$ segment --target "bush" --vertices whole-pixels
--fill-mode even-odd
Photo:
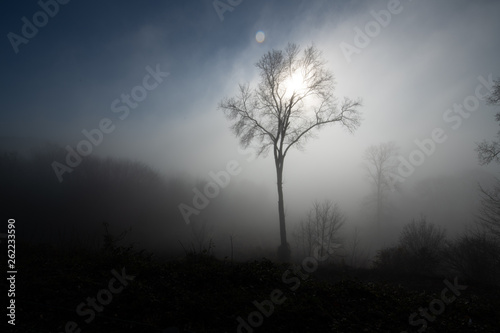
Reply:
[[[408,254],[405,248],[398,246],[393,246],[378,251],[374,262],[374,266],[380,273],[385,274],[389,274],[397,276],[407,274],[409,273],[410,269],[408,265]]]
[[[401,233],[399,241],[399,245],[405,249],[411,269],[411,273],[424,274],[434,274],[441,261],[442,252],[445,239],[445,231],[433,224],[427,222],[425,216],[421,216],[419,220],[414,219],[409,224],[405,225]]]
[[[483,233],[472,233],[463,235],[457,240],[449,245],[444,256],[446,262],[451,270],[467,281],[490,285],[499,284],[500,278],[500,244],[495,238]]]
[[[445,232],[433,224],[427,222],[425,217],[421,216],[419,220],[414,219],[404,227],[400,235],[399,242],[397,246],[387,248],[383,249],[378,252],[374,262],[375,268],[396,275],[414,274],[421,275],[435,275],[439,266],[440,265],[445,237]]]

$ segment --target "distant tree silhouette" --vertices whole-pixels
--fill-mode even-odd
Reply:
[[[364,167],[368,175],[369,180],[374,188],[374,192],[368,196],[367,200],[369,205],[375,205],[377,225],[380,226],[383,215],[387,207],[387,194],[391,187],[389,175],[394,172],[397,166],[397,162],[395,158],[398,148],[395,143],[391,142],[371,146],[366,149],[364,157]]]
[[[497,134],[497,141],[488,141],[484,140],[476,146],[476,151],[478,154],[479,163],[482,165],[490,164],[493,161],[500,163],[500,130]],[[487,98],[487,103],[491,105],[500,105],[500,79],[496,79],[493,87],[493,91]],[[497,122],[500,122],[500,112],[495,115]]]
[[[481,207],[480,208],[477,222],[485,229],[500,239],[500,183],[497,179],[496,183],[492,189],[485,189],[484,187],[480,186]],[[478,144],[476,148],[478,155],[479,163],[482,165],[486,165],[494,161],[500,164],[500,130],[497,134],[498,140],[489,142],[485,140]],[[500,78],[494,81],[493,91],[487,98],[487,103],[491,105],[500,105]],[[498,112],[495,117],[497,122],[500,122],[500,112]]]
[[[345,222],[345,218],[338,206],[330,201],[325,201],[321,203],[316,201],[308,213],[306,219],[301,221],[295,233],[298,245],[303,249],[305,256],[311,256],[315,255],[314,251],[317,246],[320,246],[319,257],[331,256],[333,251],[340,246],[339,230]]]
[[[476,216],[476,222],[488,232],[495,236],[500,241],[500,183],[497,179],[496,183],[492,189],[486,189],[481,186],[479,188],[481,201],[480,202],[480,207],[478,213]]]
[[[260,73],[260,81],[256,89],[251,89],[249,84],[239,84],[239,96],[223,99],[218,106],[232,122],[232,130],[240,140],[240,144],[245,148],[255,142],[257,155],[266,154],[271,148],[273,153],[277,177],[278,205],[281,244],[278,250],[279,259],[287,262],[290,258],[290,251],[286,233],[283,188],[283,174],[285,157],[291,147],[302,148],[307,139],[323,126],[332,123],[339,123],[352,132],[360,125],[358,108],[361,104],[359,100],[353,100],[346,98],[339,104],[333,95],[334,89],[333,75],[326,68],[320,52],[313,46],[306,48],[300,57],[300,47],[289,43],[285,50],[272,50],[265,54],[256,65]]]

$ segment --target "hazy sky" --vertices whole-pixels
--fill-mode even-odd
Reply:
[[[243,170],[235,182],[251,181],[258,184],[269,184],[270,191],[274,190],[275,176],[271,156],[248,162],[237,150],[238,146],[221,111],[216,108],[222,97],[234,95],[239,83],[254,82],[258,74],[254,65],[270,49],[282,49],[290,41],[305,47],[314,43],[322,52],[337,81],[337,96],[362,97],[363,123],[353,136],[338,126],[327,127],[301,151],[292,151],[285,163],[285,192],[290,201],[328,197],[341,202],[348,196],[346,189],[362,185],[360,165],[363,150],[373,144],[393,140],[401,147],[401,156],[407,159],[417,147],[414,141],[428,139],[436,128],[442,128],[440,137],[447,136],[409,177],[452,175],[464,169],[477,167],[475,142],[493,138],[498,128],[493,116],[499,110],[473,96],[488,93],[483,79],[500,77],[499,1],[424,1],[354,1],[298,0],[276,1],[263,0],[131,1],[73,1],[55,6],[54,0],[10,1],[1,4],[0,25],[3,36],[0,51],[2,105],[0,117],[0,133],[4,145],[40,143],[44,140],[74,147],[85,138],[81,130],[94,130],[107,117],[113,128],[93,150],[93,154],[119,156],[144,161],[167,173],[182,173],[204,177],[211,171],[222,170],[231,159],[239,160]],[[467,102],[473,111],[459,112],[452,107]],[[255,39],[260,30],[266,35],[262,44]],[[122,94],[137,96],[127,103]],[[50,15],[40,13],[45,6]]]

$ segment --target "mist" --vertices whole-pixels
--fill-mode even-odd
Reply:
[[[295,1],[287,4],[265,2],[245,3],[220,15],[210,2],[193,5],[126,5],[119,10],[129,22],[119,21],[104,30],[112,5],[93,12],[91,3],[60,6],[60,12],[26,44],[5,41],[2,45],[3,71],[2,90],[4,94],[1,147],[4,152],[16,151],[29,160],[36,154],[50,155],[45,145],[60,147],[58,158],[36,163],[26,170],[33,178],[35,171],[47,178],[33,189],[33,183],[12,185],[36,203],[49,188],[55,190],[85,173],[85,165],[94,159],[132,161],[146,165],[159,175],[157,187],[168,193],[159,200],[154,189],[144,189],[140,197],[153,221],[148,224],[135,198],[121,203],[137,215],[134,222],[122,220],[123,209],[112,194],[96,202],[87,202],[80,212],[95,211],[85,222],[65,221],[64,226],[97,226],[111,215],[115,230],[132,228],[131,241],[140,235],[142,247],[178,248],[191,231],[178,208],[181,203],[191,204],[197,182],[210,181],[209,173],[224,170],[229,161],[237,161],[241,171],[192,219],[210,226],[219,257],[226,255],[231,234],[245,258],[258,246],[272,253],[278,240],[276,177],[272,156],[258,157],[251,148],[242,150],[217,104],[225,97],[234,95],[239,83],[257,84],[258,72],[254,64],[270,49],[281,49],[290,41],[303,47],[316,45],[336,79],[336,96],[361,97],[363,102],[361,127],[352,134],[335,125],[321,130],[299,150],[290,150],[284,170],[284,185],[287,226],[290,237],[296,225],[305,218],[314,201],[329,200],[339,205],[347,218],[343,231],[347,237],[355,227],[366,231],[365,239],[372,252],[395,241],[402,226],[421,214],[453,235],[462,232],[473,222],[478,203],[478,184],[488,186],[496,175],[496,166],[479,166],[474,148],[477,142],[493,137],[497,125],[492,121],[494,109],[479,98],[473,112],[459,114],[451,109],[475,94],[486,95],[498,71],[496,30],[498,5],[495,1],[467,2],[401,2],[390,18],[376,16],[391,5],[383,1],[365,3],[359,2]],[[370,146],[392,141],[400,147],[399,156],[407,160],[418,147],[416,141],[427,142],[436,128],[442,129],[443,142],[438,143],[411,175],[397,182],[397,192],[390,194],[391,208],[379,239],[372,239],[373,215],[362,202],[372,189],[362,168],[364,151]],[[104,119],[108,132],[74,170],[58,177],[51,162],[64,163],[67,145],[76,149],[87,133],[99,128]],[[11,7],[2,24],[4,30],[20,34],[22,21],[17,18],[40,9],[34,4]],[[38,214],[36,225],[49,223],[50,209]],[[365,33],[369,22],[377,22],[377,17],[382,22],[374,32]],[[266,36],[263,42],[257,42],[255,36],[259,30]],[[127,101],[123,95],[138,95],[140,101]],[[89,29],[81,30],[88,20],[95,22]],[[96,206],[108,207],[106,218]],[[99,192],[100,184],[96,183],[92,191]],[[168,185],[181,184],[174,190]],[[13,177],[7,170],[4,178]]]
[[[333,306],[326,291],[303,276],[335,283],[355,277],[361,281],[402,283],[416,289],[427,283],[437,290],[445,279],[459,278],[474,288],[482,284],[491,286],[486,295],[498,287],[499,266],[498,173],[498,101],[500,38],[500,2],[492,0],[468,1],[355,0],[269,1],[166,1],[118,2],[44,0],[3,3],[0,12],[0,26],[4,37],[0,47],[2,105],[0,115],[0,185],[3,218],[0,241],[14,229],[20,255],[20,272],[28,272],[17,294],[42,309],[62,301],[43,302],[48,296],[32,277],[46,274],[46,267],[72,267],[52,283],[74,290],[62,306],[74,308],[75,298],[104,282],[76,277],[84,266],[97,277],[121,264],[139,272],[122,299],[144,295],[137,304],[165,305],[162,315],[131,310],[120,316],[164,332],[210,331],[203,320],[193,325],[191,309],[200,302],[200,311],[211,311],[205,300],[217,299],[219,283],[226,287],[234,307],[206,314],[207,323],[225,313],[227,323],[217,331],[251,331],[268,320],[263,304],[271,304],[277,330],[325,331],[326,314],[314,323],[292,324],[305,310],[318,313]],[[275,291],[294,279],[286,279],[290,272],[302,272],[288,297],[301,311],[280,312]],[[396,304],[376,318],[404,318],[385,327],[402,329],[413,310]],[[489,325],[485,309],[474,309],[460,326]],[[363,285],[372,295],[355,306],[362,310],[364,301],[406,292]],[[373,331],[379,325],[348,327],[332,319],[328,329],[346,331]],[[186,312],[174,312],[177,303],[156,299],[156,288],[183,295],[172,297]],[[49,323],[53,317],[33,311],[30,318],[43,318],[48,329],[63,329],[66,318]],[[315,76],[304,70],[296,83],[293,72],[314,63]],[[319,311],[308,298],[327,297]],[[254,304],[263,321],[252,325]],[[176,289],[162,282],[180,280]],[[215,294],[197,298],[213,286]],[[338,314],[348,322],[359,322],[346,314]],[[297,93],[314,88],[311,97]],[[242,287],[231,288],[233,281],[243,281]],[[468,305],[466,292],[458,301]],[[416,310],[422,299],[413,298]],[[459,321],[448,318],[447,326]],[[284,284],[274,283],[280,275]]]

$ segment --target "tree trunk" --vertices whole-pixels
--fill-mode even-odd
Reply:
[[[379,228],[381,224],[382,210],[382,201],[380,188],[377,193],[377,225]]]
[[[285,214],[284,207],[283,190],[282,186],[283,174],[283,164],[284,160],[282,157],[278,157],[276,161],[277,180],[278,200],[279,221],[280,231],[280,239],[281,243],[278,249],[278,261],[288,262],[290,259],[290,250],[289,245],[287,241],[286,233]]]
[[[377,213],[376,211],[377,217],[377,227],[380,227],[381,223],[382,215],[382,187],[383,175],[380,168],[378,173],[377,188],[377,199],[376,197],[377,203]]]

